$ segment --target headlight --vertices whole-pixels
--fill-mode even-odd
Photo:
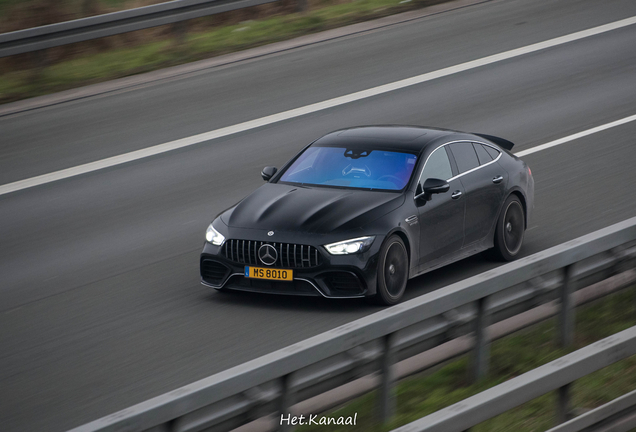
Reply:
[[[210,224],[206,231],[206,240],[214,245],[221,246],[226,238],[220,233]]]
[[[334,255],[353,254],[363,252],[367,250],[371,245],[376,237],[373,236],[369,236],[365,237],[362,237],[325,245],[325,247],[330,254]]]

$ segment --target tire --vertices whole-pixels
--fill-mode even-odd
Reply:
[[[509,261],[513,260],[517,257],[522,246],[525,230],[525,212],[519,198],[514,195],[510,195],[506,200],[499,216],[495,230],[494,245],[492,256],[498,260]]]
[[[408,255],[405,245],[402,239],[396,235],[391,235],[383,244],[380,250],[377,271],[377,283],[376,294],[372,299],[374,303],[384,305],[393,305],[398,303],[402,299],[408,279],[409,262]]]

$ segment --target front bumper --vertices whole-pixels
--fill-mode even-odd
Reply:
[[[282,244],[267,240],[241,239],[238,248],[229,238],[222,246],[215,246],[206,242],[200,257],[201,283],[216,289],[226,289],[275,294],[306,296],[320,296],[328,298],[355,298],[375,295],[378,255],[383,239],[377,236],[369,251],[357,254],[332,256],[321,245],[304,243],[304,247],[311,246],[312,259],[304,263],[284,260],[270,267],[259,262],[251,244],[264,242],[280,248]],[[245,268],[251,266],[293,270],[294,274],[293,281],[277,281],[249,278],[245,277]]]

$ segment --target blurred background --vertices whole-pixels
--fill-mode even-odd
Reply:
[[[167,67],[278,41],[444,2],[440,0],[280,0],[274,2],[215,14],[189,20],[52,48],[40,51],[0,58],[0,103],[8,102]],[[161,3],[161,0],[1,0],[0,5],[0,33],[4,33]],[[232,2],[219,0],[218,4]]]

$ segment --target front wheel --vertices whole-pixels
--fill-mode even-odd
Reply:
[[[409,267],[408,254],[403,240],[398,235],[392,235],[383,244],[380,251],[377,272],[377,291],[373,300],[377,303],[385,305],[393,305],[398,303],[401,299],[404,293],[407,284]]]
[[[525,230],[525,216],[522,204],[518,198],[514,195],[510,195],[506,200],[498,219],[495,233],[493,254],[496,258],[505,261],[510,261],[516,258],[522,246]]]

